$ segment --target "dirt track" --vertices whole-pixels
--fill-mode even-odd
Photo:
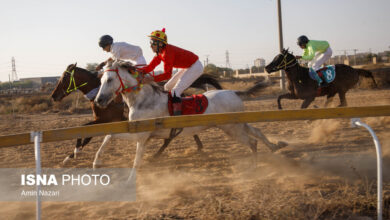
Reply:
[[[375,151],[372,140],[367,131],[363,129],[351,128],[349,120],[345,119],[329,120],[258,123],[253,124],[274,141],[285,141],[290,145],[276,153],[270,153],[262,143],[258,143],[259,155],[256,169],[250,163],[251,153],[249,149],[231,140],[220,130],[212,129],[201,133],[200,137],[205,147],[203,154],[196,153],[196,145],[192,138],[179,138],[173,142],[157,162],[150,159],[162,141],[156,140],[149,142],[143,165],[137,174],[137,202],[43,202],[43,219],[191,219],[315,219],[352,218],[360,216],[376,216],[376,168]],[[0,116],[0,135],[75,126],[91,120],[91,115],[40,114],[34,115]],[[384,189],[386,201],[385,214],[389,218],[390,178],[390,131],[390,117],[362,119],[376,131],[382,145],[384,154]],[[102,167],[131,167],[136,144],[121,140],[113,140],[102,155]],[[33,145],[0,149],[0,167],[35,167]],[[354,90],[347,93],[348,106],[361,106],[390,104],[390,90]],[[42,167],[62,167],[61,161],[73,150],[75,139],[63,142],[43,144],[42,155]],[[1,219],[33,219],[35,215],[35,203],[0,202]],[[94,138],[84,150],[80,157],[70,162],[67,167],[91,167],[94,155],[103,138]],[[270,110],[277,110],[275,97],[262,100],[245,102],[247,111]],[[302,101],[282,101],[286,109],[298,109]],[[315,101],[315,105],[322,106],[325,98],[320,98]],[[339,101],[336,97],[333,102],[336,106]]]

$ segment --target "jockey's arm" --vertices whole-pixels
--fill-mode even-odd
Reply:
[[[111,57],[109,58],[105,61],[99,64],[95,69],[97,71],[101,70],[108,62],[110,62],[114,61]]]
[[[161,62],[161,61],[160,57],[156,56],[155,56],[151,62],[146,66],[139,68],[140,71],[144,73],[148,73],[154,70],[156,66],[160,64]]]
[[[310,45],[309,44],[305,50],[304,48],[304,52],[301,58],[301,59],[308,60],[308,61],[313,59],[315,55],[315,52],[312,46]]]

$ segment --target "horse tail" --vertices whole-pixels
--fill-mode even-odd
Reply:
[[[244,91],[235,91],[236,94],[241,98],[254,97],[257,93],[270,85],[269,79],[265,81],[256,83],[254,86]]]
[[[207,84],[211,85],[216,89],[220,90],[223,89],[222,87],[216,79],[212,75],[208,74],[202,74],[197,80],[192,83],[190,87],[195,88],[205,89],[206,91],[205,85]]]
[[[363,69],[356,69],[357,72],[358,70],[358,75],[361,76],[368,78],[371,78],[376,89],[377,88],[378,88],[377,84],[371,71],[370,71]]]

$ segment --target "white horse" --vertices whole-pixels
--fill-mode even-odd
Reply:
[[[162,91],[162,89],[154,83],[141,85],[141,80],[142,76],[136,72],[132,66],[124,62],[118,61],[106,66],[104,70],[105,72],[101,79],[101,87],[94,101],[101,107],[107,106],[120,92],[129,108],[129,121],[150,118],[169,116],[168,107],[168,93]],[[231,112],[238,112],[244,110],[243,102],[240,97],[248,97],[268,85],[264,83],[259,83],[246,91],[216,90],[208,91],[204,93],[208,100],[209,104],[204,114]],[[230,124],[216,126],[238,142],[249,147],[255,155],[257,151],[257,138],[268,146],[271,151],[275,151],[287,145],[284,141],[277,144],[271,143],[259,129],[253,127],[246,123]],[[145,144],[151,138],[168,138],[170,134],[170,129],[155,130],[157,131],[147,132],[119,134],[119,138],[123,138],[137,142],[136,153],[133,168],[137,169],[140,167],[143,155],[145,151]],[[203,126],[198,127],[185,127],[179,136],[193,135],[209,127]],[[106,137],[96,155],[94,165],[103,148],[108,141]],[[133,179],[134,171],[130,175],[129,179]]]

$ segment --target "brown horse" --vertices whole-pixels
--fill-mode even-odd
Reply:
[[[94,103],[94,99],[100,87],[100,80],[97,76],[97,73],[92,73],[87,70],[77,67],[76,64],[71,64],[65,70],[52,93],[51,96],[54,101],[60,101],[74,91],[79,90],[83,93],[86,98],[90,100],[91,108],[93,112],[94,120],[83,125],[90,125],[111,122],[128,120],[126,115],[124,114],[126,105],[123,103],[121,95],[119,96],[105,108],[100,108]],[[203,74],[200,78],[193,83],[190,87],[203,89],[208,85],[210,85],[217,89],[222,89],[218,81],[209,75]],[[93,137],[89,137],[84,139],[78,138],[74,152],[65,158],[64,163],[71,158],[75,158],[78,152],[82,150],[84,146],[88,144]],[[172,138],[164,140],[164,144],[154,156],[154,157],[158,157],[171,142]],[[202,143],[197,135],[193,135],[198,147],[198,151],[201,151],[203,147]]]
[[[375,80],[371,72],[363,69],[355,69],[347,65],[341,64],[336,64],[335,69],[336,75],[334,80],[325,87],[319,88],[317,82],[309,77],[309,69],[300,65],[297,61],[294,55],[288,52],[288,50],[283,50],[282,53],[277,55],[270,64],[265,67],[267,72],[270,73],[283,69],[286,73],[288,80],[288,87],[289,93],[280,95],[277,100],[279,109],[282,109],[281,103],[281,99],[285,98],[288,99],[303,99],[304,101],[301,106],[302,109],[308,107],[314,100],[318,96],[327,96],[327,99],[325,103],[325,107],[327,107],[337,93],[340,99],[340,103],[339,107],[343,106],[347,106],[347,103],[345,95],[347,91],[357,84],[359,80],[359,76],[362,76],[371,78],[376,88],[377,86]]]

